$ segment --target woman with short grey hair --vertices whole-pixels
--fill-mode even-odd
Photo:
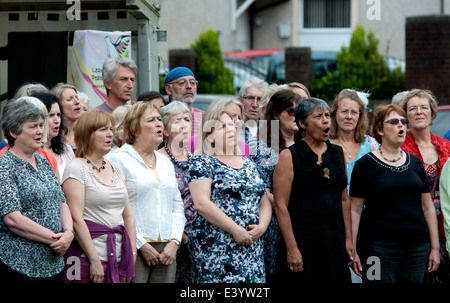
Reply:
[[[30,103],[34,105],[42,112],[44,119],[44,133],[41,141],[42,147],[38,149],[37,153],[41,154],[47,159],[55,173],[59,177],[56,158],[49,152],[44,149],[43,147],[47,140],[48,130],[48,111],[46,107],[43,102],[39,99],[32,96],[26,96],[19,99],[25,100]],[[12,137],[8,134],[2,142],[6,144],[2,146],[0,152],[0,156],[4,154],[11,146],[8,142],[8,137],[10,141]],[[13,99],[9,100],[8,104],[16,101]],[[5,107],[3,115],[5,115],[6,107]],[[10,108],[12,107],[7,107]]]
[[[0,202],[0,263],[0,283],[9,282],[49,282],[53,283],[62,282],[62,270],[64,266],[64,255],[74,237],[71,215],[57,177],[48,162],[42,155],[37,154],[43,138],[44,123],[44,114],[33,104],[27,99],[32,97],[23,97],[6,105],[2,115],[1,124],[3,132],[8,141],[10,147],[0,159]]]
[[[182,238],[176,257],[177,269],[175,279],[175,283],[192,283],[190,265],[191,265],[188,247],[188,234],[193,220],[197,214],[191,195],[188,184],[187,177],[188,169],[191,163],[192,156],[187,147],[190,139],[191,129],[191,114],[189,109],[184,102],[177,101],[174,101],[161,108],[161,115],[164,128],[163,132],[165,137],[163,147],[157,151],[170,159],[174,167],[179,190],[183,201],[186,221]]]

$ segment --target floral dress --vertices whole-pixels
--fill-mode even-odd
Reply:
[[[257,283],[265,283],[265,272],[263,252],[263,242],[261,238],[247,247],[236,244],[232,235],[210,223],[199,213],[193,221],[189,234],[189,248],[191,259],[191,267],[193,282],[214,283],[236,283],[240,282]],[[243,158],[243,167],[238,169],[233,168],[223,163],[216,158],[202,154],[193,157],[188,176],[189,182],[204,179],[212,179],[211,190],[211,201],[217,205],[221,210],[235,222],[245,228],[250,225],[259,223],[259,208],[261,199],[264,194],[264,185],[254,163],[247,158]]]
[[[263,180],[266,188],[273,194],[273,174],[279,155],[275,150],[267,146],[267,144],[263,141],[258,141],[256,152],[251,154],[250,158],[256,165],[261,177]],[[264,248],[264,254],[266,273],[268,276],[275,273],[276,265],[276,260],[279,242],[281,235],[275,213],[273,213],[271,221],[265,233],[262,238],[265,243]]]

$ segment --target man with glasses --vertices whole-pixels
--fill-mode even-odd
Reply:
[[[195,102],[197,91],[198,82],[195,77],[194,73],[187,67],[176,67],[167,74],[165,78],[165,89],[169,97],[170,101],[174,100],[184,102],[188,107],[191,113],[192,117],[192,135],[196,134],[198,135],[200,131],[202,119],[204,114],[204,111],[193,107],[193,103]]]
[[[261,114],[261,98],[264,92],[268,88],[268,84],[267,82],[256,77],[250,77],[244,81],[241,87],[238,98],[244,106],[244,125],[241,129],[240,133],[241,137],[250,147],[252,151],[256,151],[256,144],[258,140],[258,132],[259,122]]]

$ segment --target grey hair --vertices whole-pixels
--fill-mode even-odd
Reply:
[[[396,94],[392,97],[391,104],[395,104],[398,105],[402,102],[409,92],[410,91],[403,91]]]
[[[19,87],[14,96],[12,99],[17,99],[21,97],[28,96],[30,96],[36,93],[39,93],[43,92],[48,93],[49,89],[47,87],[40,83],[26,83]]]
[[[190,111],[186,104],[180,101],[173,101],[166,105],[162,107],[161,106],[160,113],[164,127],[165,127],[167,130],[170,119],[171,116],[180,114],[185,113],[189,113],[189,117],[191,121],[192,120],[192,116]]]
[[[77,94],[79,102],[80,101],[82,101],[86,103],[88,107],[88,109],[92,108],[91,103],[89,99],[89,97],[86,93],[82,92],[78,92]]]
[[[245,96],[247,89],[251,87],[255,87],[258,88],[264,92],[268,87],[269,85],[267,82],[259,78],[255,77],[248,77],[243,83],[240,89],[239,93],[239,97],[242,98]]]
[[[260,107],[262,109],[267,106],[269,102],[271,97],[277,92],[283,89],[288,89],[289,87],[288,85],[284,84],[279,85],[275,83],[268,85],[267,89],[265,90],[261,98],[261,102]],[[262,113],[263,115],[266,113]]]
[[[309,116],[317,109],[324,110],[329,110],[329,106],[328,105],[324,100],[312,97],[311,97],[307,99],[300,99],[295,109],[295,118],[297,125],[300,129],[302,129],[299,124],[299,122],[304,125],[307,125],[307,121]]]
[[[358,97],[363,103],[366,108],[368,107],[369,99],[367,98],[369,98],[371,94],[368,92],[360,91],[353,89],[347,89],[347,90],[355,92],[358,96]]]
[[[44,115],[44,132],[43,137],[41,141],[44,145],[47,142],[48,130],[49,129],[48,124],[48,115],[49,117],[48,111],[46,106],[40,99],[33,97],[27,97],[26,100],[36,106]]]
[[[102,69],[102,77],[104,82],[108,83],[112,83],[116,75],[117,71],[120,66],[133,70],[134,74],[137,75],[137,66],[133,60],[131,59],[119,56],[120,57],[112,58],[108,58],[104,63]]]
[[[7,140],[10,147],[14,146],[15,138],[10,134],[13,133],[19,136],[22,132],[24,123],[29,121],[34,122],[41,118],[45,120],[45,114],[35,105],[36,101],[32,99],[35,99],[42,103],[39,99],[32,97],[25,96],[18,99],[13,102],[7,103],[3,110],[1,121],[1,125],[4,136]]]

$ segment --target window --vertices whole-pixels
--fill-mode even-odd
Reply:
[[[350,28],[351,20],[351,0],[304,0],[304,28]]]

